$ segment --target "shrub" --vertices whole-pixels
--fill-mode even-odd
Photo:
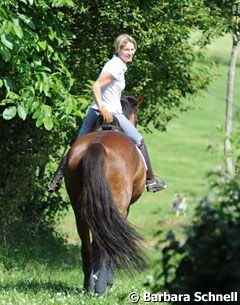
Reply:
[[[50,173],[49,168],[45,165],[49,162],[50,154],[56,154],[57,148],[63,143],[59,143],[60,139],[53,133],[49,134],[46,130],[36,127],[32,120],[28,120],[24,121],[20,119],[12,121],[7,121],[0,118],[0,132],[1,142],[5,144],[0,146],[0,170],[1,174],[0,179],[0,242],[6,246],[10,245],[19,239],[15,237],[19,231],[19,227],[25,227],[27,231],[36,232],[40,229],[43,224],[48,227],[53,227],[57,219],[57,215],[66,208],[67,202],[63,200],[60,194],[55,194],[50,197],[47,191],[47,183],[50,177]]]
[[[163,271],[157,275],[157,279],[164,278],[164,288],[173,293],[186,293],[191,295],[197,292],[228,293],[232,291],[239,291],[240,273],[240,182],[238,173],[232,177],[223,172],[220,168],[209,175],[211,186],[211,191],[209,197],[201,200],[196,210],[195,217],[192,226],[188,228],[186,241],[182,244],[176,240],[174,234],[167,238],[168,245],[163,248]],[[159,290],[159,283],[158,281],[152,290]]]

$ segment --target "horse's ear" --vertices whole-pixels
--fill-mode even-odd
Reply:
[[[141,107],[140,106],[144,101],[144,94],[143,93],[139,95],[137,99],[137,108]]]

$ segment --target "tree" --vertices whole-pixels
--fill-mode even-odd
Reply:
[[[126,93],[134,95],[145,93],[146,102],[140,114],[140,123],[146,128],[152,125],[161,130],[165,130],[167,124],[178,112],[189,108],[186,100],[206,87],[210,80],[209,68],[200,62],[201,57],[200,52],[196,50],[196,44],[204,45],[213,37],[224,33],[227,24],[220,14],[222,10],[212,4],[212,1],[195,0],[187,1],[162,1],[158,0],[142,1],[78,0],[40,0],[3,0],[0,5],[0,98],[1,124],[0,135],[3,140],[0,152],[0,199],[3,203],[1,211],[1,219],[5,219],[8,224],[24,219],[35,226],[46,219],[53,219],[53,215],[64,206],[60,204],[61,194],[49,198],[45,189],[51,170],[51,163],[58,153],[57,147],[61,148],[75,138],[77,128],[88,104],[87,99],[79,94],[85,94],[89,80],[96,79],[102,65],[111,55],[113,41],[119,33],[127,32],[135,37],[139,45],[134,63],[128,68]],[[202,32],[202,38],[195,43],[191,38],[193,30]],[[11,218],[8,208],[10,205],[15,216]],[[28,138],[26,145],[21,140],[25,134]],[[230,1],[224,1],[224,6],[228,8]],[[27,175],[21,178],[27,167]],[[23,167],[23,161],[28,163]],[[51,204],[58,201],[58,205]]]
[[[195,1],[166,1],[152,0],[145,3],[141,1],[117,1],[113,2],[108,0],[76,1],[69,0],[47,1],[22,0],[14,1],[4,0],[1,4],[0,16],[1,20],[1,44],[0,53],[2,57],[0,80],[3,115],[4,119],[11,119],[17,115],[24,119],[28,116],[36,121],[36,127],[44,126],[48,130],[62,125],[76,127],[76,117],[81,116],[87,101],[77,94],[83,91],[88,80],[96,78],[103,63],[111,56],[113,42],[118,33],[127,32],[137,39],[139,46],[134,64],[129,67],[127,93],[136,94],[144,92],[148,101],[145,105],[144,113],[141,117],[142,124],[146,126],[150,121],[157,128],[165,129],[166,124],[171,118],[175,110],[184,108],[185,98],[197,93],[207,85],[209,81],[208,67],[198,64],[200,53],[195,51],[196,44],[205,45],[211,37],[222,34],[227,31],[225,21],[222,17],[220,8],[213,5],[214,1],[206,2],[201,0]],[[196,42],[190,39],[194,30],[200,30],[203,34],[200,40]],[[224,11],[229,10],[230,1],[223,1],[225,6]]]
[[[236,4],[233,8],[234,16],[233,15],[232,38],[232,48],[228,74],[227,92],[226,101],[226,106],[225,129],[225,134],[224,149],[225,153],[226,171],[230,174],[234,174],[234,167],[232,158],[231,139],[232,128],[233,106],[234,85],[235,77],[235,73],[238,51],[239,51],[240,37],[240,4]]]
[[[79,109],[84,102],[84,100],[70,93],[74,80],[66,64],[66,52],[69,47],[72,34],[66,31],[61,24],[66,22],[60,9],[55,8],[62,3],[69,6],[73,6],[72,1],[53,1],[50,6],[48,1],[29,1],[25,0],[13,1],[5,0],[1,2],[0,17],[1,28],[0,29],[0,52],[1,58],[0,65],[1,69],[0,76],[0,90],[1,104],[3,113],[2,115],[5,120],[9,120],[17,116],[24,120],[28,117],[36,121],[36,127],[40,127],[43,125],[45,129],[51,130],[54,125],[67,124],[74,125],[76,116],[79,116]]]
[[[0,5],[0,110],[1,114],[0,121],[0,134],[1,138],[0,157],[0,200],[1,204],[0,211],[0,234],[6,242],[10,243],[12,238],[20,231],[20,226],[35,231],[43,224],[53,226],[55,214],[66,206],[60,195],[55,195],[49,201],[49,196],[46,191],[46,186],[49,175],[49,161],[53,159],[56,152],[64,143],[66,135],[58,136],[61,131],[67,133],[66,126],[77,128],[76,119],[81,114],[79,110],[84,105],[84,100],[72,94],[71,90],[74,80],[66,64],[66,51],[70,45],[71,34],[61,27],[61,23],[66,21],[59,6],[64,5],[68,7],[73,7],[73,1],[38,1],[28,0],[13,1],[3,0]]]
[[[91,1],[83,7],[82,1],[78,9],[73,11],[71,24],[68,29],[73,32],[76,39],[73,40],[73,52],[70,58],[70,65],[73,69],[75,76],[80,74],[83,81],[77,84],[77,91],[82,91],[82,86],[87,80],[96,78],[104,62],[110,57],[113,50],[113,42],[116,36],[123,32],[127,32],[135,37],[139,45],[134,62],[128,69],[126,93],[136,95],[144,92],[146,102],[140,114],[140,123],[146,127],[151,123],[160,130],[165,130],[167,124],[179,109],[186,109],[186,98],[195,94],[205,87],[209,81],[208,67],[197,64],[200,54],[194,51],[196,46],[190,40],[193,29],[201,28],[211,27],[211,19],[209,20],[208,8],[202,5],[202,1],[160,1],[152,0],[144,3],[140,1]]]

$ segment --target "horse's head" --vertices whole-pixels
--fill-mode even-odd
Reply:
[[[137,115],[139,107],[143,102],[144,98],[143,94],[142,94],[137,98],[130,96],[125,96],[121,98],[121,103],[123,111],[123,112],[128,119],[135,125],[136,125],[137,121]]]

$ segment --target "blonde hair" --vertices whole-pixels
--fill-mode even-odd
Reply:
[[[119,35],[115,40],[114,43],[115,52],[117,53],[129,42],[130,42],[134,45],[135,51],[137,48],[137,44],[135,39],[129,35],[127,34],[123,34]]]

